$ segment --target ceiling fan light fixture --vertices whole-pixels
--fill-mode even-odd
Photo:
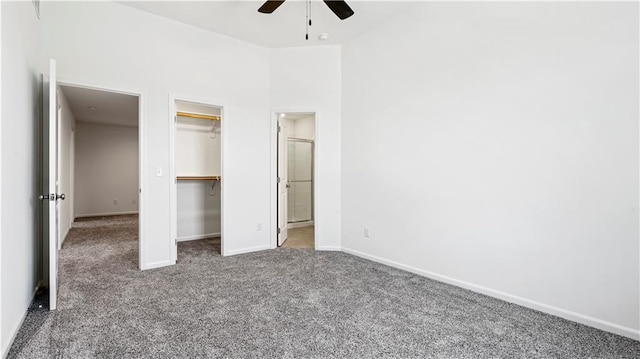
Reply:
[[[348,18],[354,14],[354,12],[347,3],[343,0],[322,0],[332,12],[342,20]],[[259,12],[268,14],[272,13],[279,7],[283,4],[285,0],[267,0],[258,10]]]
[[[327,33],[322,33],[318,36],[319,40],[324,41],[329,39],[330,35]]]

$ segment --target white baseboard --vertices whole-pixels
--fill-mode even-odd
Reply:
[[[175,264],[170,261],[166,260],[168,261],[161,261],[144,264],[140,266],[140,269],[143,270],[147,270],[159,268],[169,266]]]
[[[124,215],[137,214],[140,212],[136,211],[126,211],[124,212],[107,212],[101,213],[83,214],[79,214],[74,217],[76,218],[97,217],[110,216]]]
[[[312,226],[314,225],[314,221],[313,220],[311,221],[298,222],[292,223],[288,223],[287,226],[290,229],[306,227]]]
[[[339,246],[318,246],[314,248],[316,249],[314,250],[323,251],[340,251],[343,249]]]
[[[355,250],[342,247],[343,252],[413,273],[433,279],[442,282],[467,289],[512,303],[553,315],[605,331],[624,336],[636,340],[640,340],[640,330],[634,329],[578,313],[556,307],[525,298],[517,296],[460,280],[428,271],[423,270],[379,257]]]
[[[10,339],[7,344],[2,350],[2,358],[6,358],[15,340],[20,328],[21,328],[26,318],[28,313],[28,309],[34,299],[38,289],[42,285],[39,283],[35,288],[28,306],[23,315],[17,327],[12,330],[10,337]]]
[[[272,248],[268,245],[263,245],[265,246],[261,246],[246,248],[239,249],[227,251],[223,252],[223,256],[229,256],[248,253],[270,249]]]
[[[219,232],[217,233],[213,233],[198,235],[188,236],[178,237],[176,241],[180,242],[195,240],[199,240],[207,238],[216,237],[220,237],[221,233]]]
[[[62,236],[62,240],[60,242],[58,246],[58,250],[62,250],[61,249],[69,233],[71,228],[72,228],[72,225],[70,225],[66,233]]]

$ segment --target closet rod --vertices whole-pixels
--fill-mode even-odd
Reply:
[[[220,116],[215,116],[199,114],[183,112],[177,112],[176,115],[180,117],[188,117],[192,118],[208,120],[218,121],[222,120]]]
[[[221,176],[177,176],[176,179],[179,180],[221,180]]]

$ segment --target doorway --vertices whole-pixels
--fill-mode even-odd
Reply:
[[[315,248],[315,200],[315,139],[316,117],[315,112],[277,112],[278,129],[277,186],[277,220],[278,226],[277,241],[278,247],[291,248]]]
[[[121,249],[117,252],[126,257],[132,268],[140,268],[140,167],[140,112],[140,95],[65,83],[60,83],[58,87],[58,192],[67,194],[65,200],[58,203],[58,248],[62,249],[80,244],[87,245],[94,239],[93,245],[113,245]],[[109,231],[113,227],[119,227],[120,231]]]
[[[170,145],[171,149],[170,174],[172,179],[171,194],[171,233],[173,239],[171,257],[174,264],[180,260],[180,253],[193,252],[207,252],[211,255],[222,255],[224,251],[224,242],[222,222],[223,192],[222,154],[223,144],[223,106],[180,98],[171,97],[170,101],[171,123]]]

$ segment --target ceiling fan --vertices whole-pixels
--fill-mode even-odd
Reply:
[[[346,19],[354,14],[354,11],[350,7],[345,1],[335,0],[323,0],[324,2],[335,15],[342,20]],[[264,13],[272,13],[281,5],[286,1],[284,0],[267,0],[258,10],[259,12]]]

